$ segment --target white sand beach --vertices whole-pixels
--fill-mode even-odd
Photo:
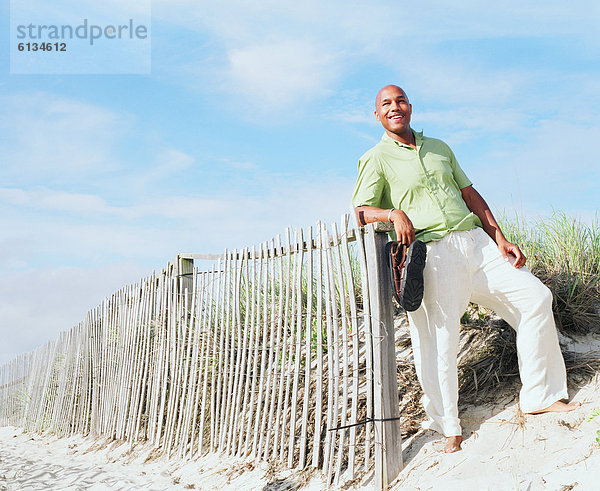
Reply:
[[[448,455],[442,453],[443,440],[432,432],[422,432],[403,442],[405,468],[390,488],[396,490],[471,490],[597,490],[600,482],[600,447],[596,441],[596,431],[600,429],[600,417],[588,422],[588,417],[594,408],[600,407],[600,376],[572,392],[573,398],[584,403],[581,408],[566,414],[523,415],[510,395],[514,388],[506,388],[508,403],[473,407],[462,413],[465,439],[462,452]],[[83,437],[60,438],[28,434],[15,427],[2,427],[0,431],[0,490],[38,489],[122,489],[166,490],[171,489],[322,489],[326,487],[321,478],[308,472],[294,472],[264,463],[255,463],[214,455],[186,462],[153,457],[153,450],[144,445],[130,446],[120,442],[96,441]],[[371,488],[368,480],[357,487]]]
[[[443,442],[438,435],[428,431],[416,436],[405,444],[405,467],[391,489],[427,490],[432,489],[455,490],[600,490],[600,447],[596,441],[596,431],[600,429],[600,417],[588,422],[588,417],[594,408],[600,407],[600,378],[596,378],[578,390],[571,390],[572,399],[583,402],[582,407],[569,413],[557,414],[523,415],[514,400],[506,405],[490,405],[482,407],[473,407],[460,415],[464,428],[463,450],[454,454],[442,454]]]
[[[454,454],[443,454],[444,439],[432,431],[421,431],[403,442],[404,469],[389,488],[395,490],[589,490],[600,490],[600,446],[595,439],[600,428],[600,416],[589,421],[592,410],[600,408],[600,373],[589,379],[571,377],[570,393],[572,400],[582,402],[581,407],[569,413],[554,413],[538,415],[524,415],[519,409],[515,397],[518,391],[518,383],[500,385],[492,402],[470,405],[460,414],[464,430],[463,450]],[[148,444],[131,445],[120,441],[98,440],[76,436],[67,438],[27,433],[18,427],[0,427],[0,490],[43,489],[79,490],[130,489],[164,490],[173,489],[212,489],[248,490],[323,489],[327,487],[323,477],[312,470],[292,471],[279,464],[249,461],[215,454],[187,461],[162,457]],[[600,341],[597,334],[574,339],[562,338],[560,343],[571,352],[599,353]],[[347,484],[344,488],[372,489],[370,474],[360,481]]]
[[[312,476],[312,471],[294,472],[281,467],[262,462],[255,463],[217,455],[212,455],[186,462],[156,457],[156,453],[147,445],[134,446],[118,441],[96,440],[80,437],[59,438],[24,433],[22,429],[11,427],[0,427],[0,490],[46,490],[50,489],[71,490],[131,490],[136,489],[153,490],[190,489],[214,490],[229,489],[241,490],[270,489],[275,490],[296,489],[301,486],[305,489],[322,489],[325,485],[319,476]]]

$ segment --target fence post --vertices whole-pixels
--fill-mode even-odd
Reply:
[[[375,436],[375,489],[384,489],[397,477],[403,466],[401,432],[399,417],[399,403],[397,379],[397,368],[395,352],[395,337],[392,308],[392,294],[387,263],[384,253],[385,244],[389,239],[387,233],[391,228],[388,224],[379,223],[366,225],[365,242],[373,345],[373,369]]]
[[[183,295],[187,289],[187,294],[188,306],[191,306],[191,299],[193,292],[193,282],[194,260],[193,258],[187,257],[183,254],[179,254],[176,258],[175,264],[176,270],[175,274],[179,276],[178,284],[181,285],[181,300],[185,302]]]

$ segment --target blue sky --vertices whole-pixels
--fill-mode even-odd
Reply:
[[[34,348],[84,319],[85,313],[113,291],[150,273],[182,251],[216,253],[259,243],[291,227],[334,221],[348,211],[358,159],[383,133],[372,115],[374,95],[386,83],[403,85],[413,103],[413,128],[449,142],[466,173],[498,214],[520,210],[530,219],[560,209],[588,220],[596,213],[600,165],[593,149],[600,138],[599,3],[591,1],[495,2],[493,6],[473,1],[456,2],[344,1],[321,2],[243,1],[201,2],[184,0],[152,2],[152,66],[150,75],[11,75],[9,69],[9,1],[0,3],[0,332],[5,341],[0,348],[0,363]]]

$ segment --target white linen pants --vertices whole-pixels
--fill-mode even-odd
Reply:
[[[566,371],[559,344],[552,312],[552,295],[549,289],[526,268],[516,269],[502,257],[496,245],[480,227],[469,231],[451,232],[440,240],[427,243],[427,260],[424,272],[424,295],[421,307],[408,315],[416,371],[424,393],[422,401],[429,420],[423,426],[449,436],[462,435],[458,413],[458,383],[457,366],[460,320],[470,301],[494,310],[515,329],[519,369],[522,386],[520,393],[520,405],[523,412],[533,412],[547,407],[558,400],[567,398]]]

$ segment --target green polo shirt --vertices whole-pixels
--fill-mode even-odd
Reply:
[[[372,206],[385,209],[395,208],[403,210],[411,220],[415,228],[417,239],[427,242],[440,239],[450,232],[468,230],[481,225],[479,218],[469,210],[462,198],[461,189],[470,185],[471,182],[460,167],[452,151],[447,144],[440,140],[423,136],[413,130],[417,149],[401,143],[384,134],[380,142],[364,154],[358,162],[358,177],[352,202],[354,206]]]

